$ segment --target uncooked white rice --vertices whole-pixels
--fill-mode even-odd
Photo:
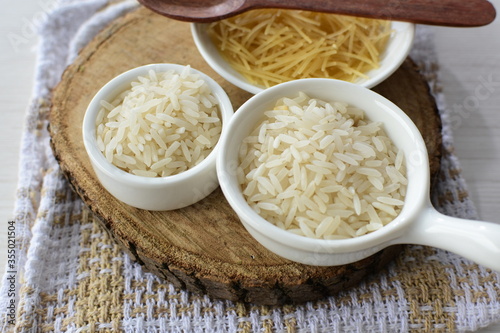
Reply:
[[[132,82],[130,88],[122,93],[113,101],[101,101],[101,108],[96,119],[97,145],[109,162],[127,172],[144,177],[164,177],[180,173],[193,167],[207,157],[218,141],[222,128],[217,101],[206,82],[197,74],[192,72],[187,65],[180,74],[174,71],[158,72],[150,70],[147,76],[140,76]]]
[[[337,102],[328,103],[310,98],[302,92],[295,98],[284,97],[278,100],[273,110],[266,111],[264,120],[243,142],[240,148],[238,176],[243,193],[250,206],[265,219],[281,228],[302,236],[325,239],[340,239],[356,237],[379,229],[393,220],[399,213],[404,203],[407,183],[403,152],[398,150],[384,131],[381,123],[368,120],[362,110]]]

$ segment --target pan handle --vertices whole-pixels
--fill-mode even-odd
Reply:
[[[495,271],[500,272],[500,223],[487,222],[450,217],[440,213],[429,204],[428,208],[423,210],[404,235],[397,239],[396,243],[414,244],[425,245],[439,248],[453,252]]]

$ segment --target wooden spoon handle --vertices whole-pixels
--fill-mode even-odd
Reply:
[[[272,8],[297,9],[326,12],[374,18],[394,20],[433,25],[464,27],[482,26],[491,23],[496,15],[495,9],[491,3],[485,0],[371,0],[246,0],[245,4],[240,8],[239,12],[255,8]]]

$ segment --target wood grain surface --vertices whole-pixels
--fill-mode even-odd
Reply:
[[[250,95],[222,79],[206,64],[197,51],[191,38],[189,24],[167,19],[144,8],[140,8],[113,23],[103,31],[83,50],[75,61],[65,72],[59,85],[54,90],[50,123],[51,145],[63,171],[76,191],[119,244],[136,260],[144,265],[146,269],[168,280],[179,287],[218,298],[262,304],[300,303],[319,299],[356,284],[372,272],[380,270],[401,251],[401,246],[391,247],[355,264],[333,267],[319,267],[296,264],[272,254],[249,236],[227,203],[219,188],[201,202],[184,209],[166,212],[154,212],[136,209],[119,202],[103,189],[93,171],[82,143],[81,126],[86,107],[96,92],[108,81],[125,70],[149,63],[169,62],[189,65],[208,74],[221,84],[230,97],[236,110]],[[434,101],[425,81],[409,58],[396,73],[374,89],[400,106],[413,120],[422,132],[429,150],[432,174],[439,169],[441,141],[440,132],[441,125]]]

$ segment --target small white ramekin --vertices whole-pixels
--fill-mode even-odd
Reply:
[[[124,171],[108,162],[97,146],[95,121],[100,108],[100,100],[110,101],[122,92],[130,88],[130,83],[139,76],[147,76],[149,71],[163,72],[173,70],[179,73],[186,67],[182,65],[162,63],[146,65],[132,69],[119,75],[110,81],[99,90],[90,103],[85,114],[82,128],[84,144],[95,173],[104,188],[117,199],[133,207],[149,210],[171,210],[181,208],[192,204],[202,199],[211,193],[218,185],[216,170],[216,158],[220,143],[216,145],[211,153],[199,164],[181,173],[172,176],[151,178],[134,175]],[[199,75],[208,84],[219,104],[219,111],[222,118],[222,133],[224,133],[226,126],[234,113],[230,99],[220,85],[211,78],[198,70],[191,68],[191,72]]]
[[[381,56],[379,68],[374,69],[367,73],[368,78],[359,79],[355,83],[367,88],[372,88],[383,81],[396,71],[407,57],[413,44],[415,32],[415,25],[411,23],[392,21],[391,26],[393,32],[389,40],[385,51]],[[191,23],[191,30],[194,41],[200,53],[205,60],[215,71],[229,82],[246,91],[255,94],[265,89],[265,86],[256,85],[251,83],[242,75],[230,66],[226,60],[222,57],[216,46],[212,41],[208,33],[207,27],[207,23]]]

